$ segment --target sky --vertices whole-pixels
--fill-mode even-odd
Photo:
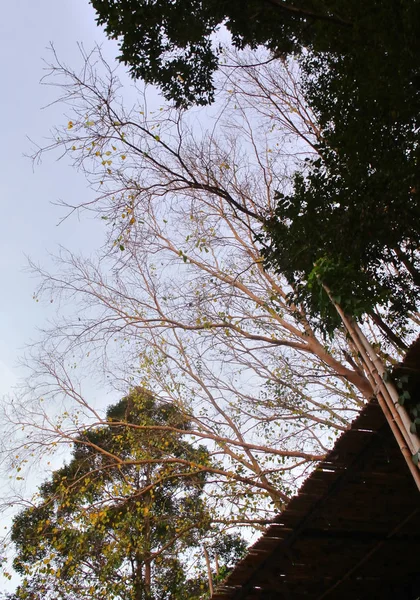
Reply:
[[[44,108],[56,98],[58,91],[39,83],[45,72],[45,61],[49,58],[48,46],[53,43],[59,57],[75,69],[82,64],[78,43],[82,43],[87,51],[97,43],[102,44],[105,57],[111,62],[117,54],[116,44],[107,40],[101,29],[96,26],[94,12],[87,0],[14,0],[3,5],[0,27],[2,90],[0,101],[2,120],[2,140],[0,146],[0,190],[1,206],[0,229],[0,398],[13,392],[13,388],[25,374],[19,362],[27,344],[38,337],[38,329],[45,325],[53,308],[32,299],[37,283],[27,270],[28,258],[46,267],[60,245],[85,254],[91,253],[102,244],[104,223],[84,217],[80,222],[75,215],[58,225],[64,215],[63,209],[53,205],[58,201],[88,199],[91,193],[83,176],[75,171],[65,160],[57,162],[56,157],[47,154],[41,165],[34,166],[29,157],[34,147],[30,140],[42,145],[48,136],[50,129],[64,120],[63,107],[56,105]],[[16,581],[14,577],[7,589],[13,589]]]
[[[2,141],[0,145],[0,193],[1,205],[0,230],[0,273],[1,279],[0,308],[0,400],[7,397],[25,374],[25,370],[18,363],[29,343],[41,337],[38,332],[55,313],[55,305],[33,301],[33,295],[38,283],[28,271],[28,259],[47,268],[51,263],[51,256],[58,251],[60,245],[75,252],[81,251],[86,256],[96,251],[102,244],[105,228],[104,222],[86,215],[79,221],[76,215],[61,222],[65,210],[55,205],[58,201],[80,203],[93,197],[83,175],[75,171],[66,158],[61,161],[51,154],[45,155],[42,164],[34,165],[28,156],[33,153],[34,143],[45,144],[53,127],[67,122],[64,106],[50,104],[57,98],[58,90],[41,84],[49,57],[48,47],[53,44],[60,60],[77,70],[83,63],[78,44],[82,44],[87,52],[99,43],[105,58],[111,63],[118,53],[117,44],[106,39],[103,32],[95,23],[95,14],[87,0],[14,0],[4,4],[0,24],[2,91],[0,98],[2,121]],[[4,580],[0,579],[0,592],[14,589],[18,579],[15,575],[4,588]],[[10,525],[10,513],[6,513],[0,520],[0,530]],[[8,488],[8,476],[3,480],[0,475],[0,487]],[[129,79],[121,68],[120,77],[128,83]],[[151,92],[160,104],[156,92]],[[36,476],[32,472],[32,485]]]
[[[48,45],[53,42],[59,56],[71,66],[76,67],[82,63],[77,43],[83,43],[87,51],[97,43],[103,44],[104,55],[111,61],[117,54],[116,44],[107,40],[95,21],[95,13],[87,0],[16,0],[4,4],[0,26],[2,89],[0,100],[2,119],[2,142],[0,146],[1,177],[0,182],[1,213],[0,224],[0,271],[1,275],[0,314],[0,396],[7,394],[23,373],[17,364],[26,344],[37,337],[37,330],[48,320],[48,307],[31,299],[37,283],[26,270],[27,257],[46,266],[50,260],[50,254],[56,252],[59,245],[88,253],[99,246],[102,240],[103,224],[84,218],[79,222],[76,216],[58,225],[64,210],[52,204],[58,201],[87,198],[91,193],[82,175],[78,173],[64,160],[58,163],[53,155],[46,156],[42,164],[34,167],[31,160],[24,155],[30,155],[34,147],[30,139],[42,144],[52,126],[63,122],[63,108],[57,105],[42,109],[57,96],[57,91],[40,83],[49,54]]]

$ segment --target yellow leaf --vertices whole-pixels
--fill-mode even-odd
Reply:
[[[67,127],[69,130],[73,128],[74,124],[72,121],[69,121],[68,123],[68,127]]]

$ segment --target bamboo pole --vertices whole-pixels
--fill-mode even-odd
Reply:
[[[337,311],[350,337],[361,357],[369,381],[391,429],[410,470],[420,492],[420,465],[415,466],[411,457],[420,450],[420,438],[410,430],[410,420],[406,411],[403,406],[399,404],[399,394],[392,382],[385,382],[383,378],[386,370],[382,362],[357,324],[351,318],[347,316],[339,305],[333,298],[329,288],[323,284],[324,288]]]
[[[374,393],[377,397],[381,394],[389,409],[393,419],[397,424],[413,456],[420,449],[420,439],[410,431],[410,422],[407,414],[405,410],[399,403],[398,393],[393,384],[386,385],[383,379],[385,368],[356,323],[351,319],[345,315],[340,307],[336,306],[339,313],[361,356],[369,377]],[[365,345],[370,346],[371,352],[375,357],[375,364],[373,361]],[[394,393],[392,396],[388,387],[394,388]]]
[[[379,383],[380,387],[384,389],[385,393],[389,395],[389,399],[398,413],[400,417],[405,430],[406,430],[412,453],[415,454],[420,448],[420,440],[419,436],[410,430],[411,422],[406,410],[403,405],[400,404],[398,391],[393,383],[384,381],[384,377],[386,370],[382,362],[361,330],[357,323],[354,323],[354,327],[370,358],[378,374]]]
[[[399,427],[393,418],[386,403],[380,393],[377,397],[378,402],[383,412],[402,454],[412,475],[419,492],[420,490],[420,470],[413,462],[411,449],[407,445]]]

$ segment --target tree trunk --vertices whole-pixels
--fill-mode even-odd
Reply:
[[[137,552],[135,562],[136,566],[136,570],[133,583],[134,597],[135,600],[145,600],[143,593],[144,587],[143,582],[142,569],[143,565],[141,556]]]
[[[413,281],[416,286],[420,287],[420,274],[409,258],[406,253],[401,250],[400,248],[396,248],[395,251],[398,257],[412,277]]]
[[[149,491],[145,496],[144,521],[145,552],[145,573],[144,578],[145,600],[151,600],[152,596],[152,589],[151,556],[151,526],[149,513],[151,508],[151,499]],[[147,484],[150,485],[150,464],[147,467]]]
[[[213,584],[211,568],[210,561],[207,549],[204,545],[203,550],[206,562],[208,578],[209,592],[211,597],[213,594]]]

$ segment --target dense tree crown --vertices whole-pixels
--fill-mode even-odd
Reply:
[[[366,76],[365,86],[369,88],[370,75],[379,80],[382,89],[376,91],[380,97],[383,89],[393,88],[392,96],[403,96],[403,90],[396,88],[382,76],[393,73],[392,81],[405,79],[407,65],[410,71],[417,72],[418,66],[410,60],[418,51],[417,27],[419,10],[416,2],[405,0],[390,4],[376,0],[348,2],[341,0],[233,0],[212,0],[205,2],[198,0],[91,0],[99,23],[104,25],[108,35],[119,40],[121,52],[119,59],[129,66],[133,76],[160,85],[167,96],[180,104],[212,101],[214,93],[212,76],[218,64],[219,48],[210,41],[212,36],[223,24],[231,34],[233,44],[238,48],[263,46],[280,54],[300,53],[303,49],[330,57],[350,56],[364,62],[356,64]],[[357,73],[349,72],[347,78],[349,84]],[[397,62],[404,67],[396,70]]]
[[[186,568],[198,559],[194,555],[202,544],[209,544],[209,552],[217,553],[221,568],[233,563],[244,549],[244,543],[236,536],[223,533],[211,540],[211,517],[202,497],[208,454],[203,447],[195,448],[183,438],[189,427],[183,415],[174,406],[158,403],[148,391],[139,388],[107,411],[107,423],[90,429],[81,434],[74,445],[71,460],[41,486],[34,506],[19,513],[13,521],[12,540],[18,549],[13,567],[25,578],[16,593],[16,598],[64,598],[113,598],[121,600],[154,600],[194,598],[204,597],[207,581],[198,575],[187,578]]]
[[[334,14],[334,9],[317,2],[284,2],[280,0],[252,0],[242,1],[212,0],[205,2],[198,0],[90,0],[98,15],[98,23],[103,24],[108,35],[119,40],[121,53],[119,59],[130,67],[130,71],[135,78],[142,78],[161,87],[165,96],[184,106],[194,103],[205,104],[214,100],[214,89],[213,76],[218,64],[219,50],[212,40],[213,34],[223,25],[228,29],[236,47],[264,45],[273,50],[288,53],[301,47],[302,41],[307,44],[317,31],[320,23],[339,41],[350,25],[347,21]]]

